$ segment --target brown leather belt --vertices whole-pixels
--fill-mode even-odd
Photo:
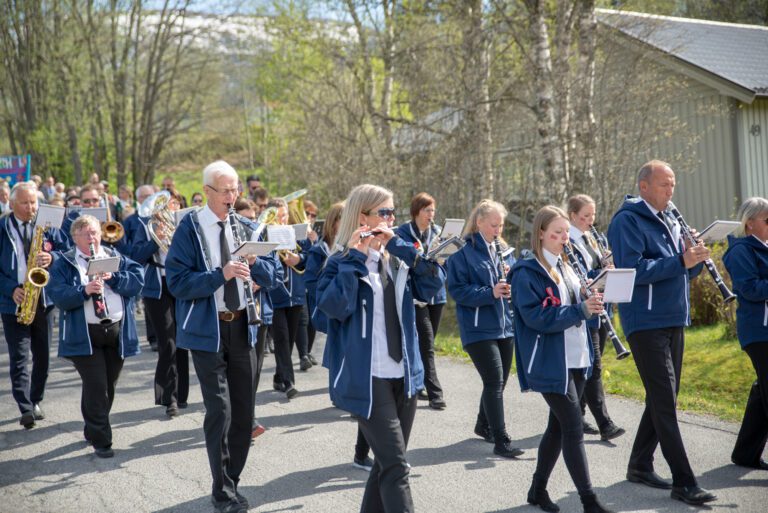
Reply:
[[[234,312],[226,311],[222,312],[218,312],[218,317],[220,321],[229,322],[239,319],[245,312],[245,309]]]

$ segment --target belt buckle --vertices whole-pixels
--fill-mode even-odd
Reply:
[[[226,311],[221,314],[221,315],[220,319],[225,322],[229,322],[233,321],[235,317],[235,313],[230,311]]]

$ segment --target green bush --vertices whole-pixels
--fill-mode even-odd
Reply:
[[[691,281],[690,297],[692,325],[697,326],[709,326],[721,323],[725,324],[724,338],[734,338],[736,334],[735,323],[735,301],[729,305],[724,304],[723,298],[717,286],[705,267],[698,277]],[[728,288],[732,289],[731,280],[722,262],[722,256],[727,248],[726,243],[711,245],[711,258]]]

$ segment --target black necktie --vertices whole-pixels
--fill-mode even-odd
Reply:
[[[382,255],[378,263],[378,268],[383,291],[385,321],[388,352],[390,357],[396,362],[400,362],[403,358],[402,347],[402,343],[399,318],[397,310],[394,283],[388,276],[387,266]]]
[[[585,243],[585,249],[592,259],[592,270],[600,266],[600,258],[591,243],[590,237],[585,233],[581,236]]]
[[[665,214],[661,211],[660,210],[657,214],[657,215],[668,228],[671,234],[673,231],[673,227],[671,223]]]
[[[239,311],[239,293],[237,285],[236,278],[233,278],[224,283],[224,300],[227,311],[234,312]],[[222,221],[217,222],[221,228],[220,235],[220,243],[221,265],[222,267],[231,260],[231,256],[226,235],[226,224]]]
[[[22,240],[25,253],[25,257],[29,255],[31,243],[28,231],[29,226],[29,222],[23,222],[22,227]]]
[[[576,295],[572,289],[570,282],[566,277],[566,273],[562,262],[559,258],[557,262],[557,267],[563,280],[567,290],[568,290],[571,305],[576,305],[577,303]]]

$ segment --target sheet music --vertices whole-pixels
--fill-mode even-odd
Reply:
[[[298,241],[307,239],[308,235],[308,231],[309,225],[305,223],[290,225],[295,231],[295,240],[299,240]]]
[[[197,209],[198,207],[192,206],[194,207],[190,207],[173,212],[175,225],[178,226],[181,221],[186,215],[192,211]]]
[[[107,207],[95,207],[93,208],[82,208],[80,211],[80,215],[90,215],[94,217],[101,223],[107,222]]]
[[[294,251],[296,247],[296,233],[292,226],[274,225],[267,225],[267,237],[270,242],[276,242],[279,244],[275,249],[279,250],[284,249]]]
[[[449,239],[453,237],[460,237],[465,223],[465,219],[445,219],[440,236],[440,238],[445,240]]]
[[[723,240],[740,226],[740,222],[716,220],[701,232],[699,238],[705,243],[717,242]]]
[[[237,257],[250,255],[261,256],[267,255],[278,247],[278,243],[274,242],[245,241],[232,254]]]
[[[90,276],[98,274],[111,273],[116,273],[119,269],[120,261],[120,257],[109,257],[105,258],[97,258],[91,259],[88,263],[86,274]]]
[[[624,303],[631,302],[633,295],[635,277],[636,273],[635,269],[606,269],[601,272],[590,285],[590,289],[595,290],[603,289],[603,299],[605,303]]]
[[[61,228],[66,209],[63,207],[52,205],[44,204],[39,206],[35,223],[35,227],[40,226],[44,228],[50,227],[55,228]]]

